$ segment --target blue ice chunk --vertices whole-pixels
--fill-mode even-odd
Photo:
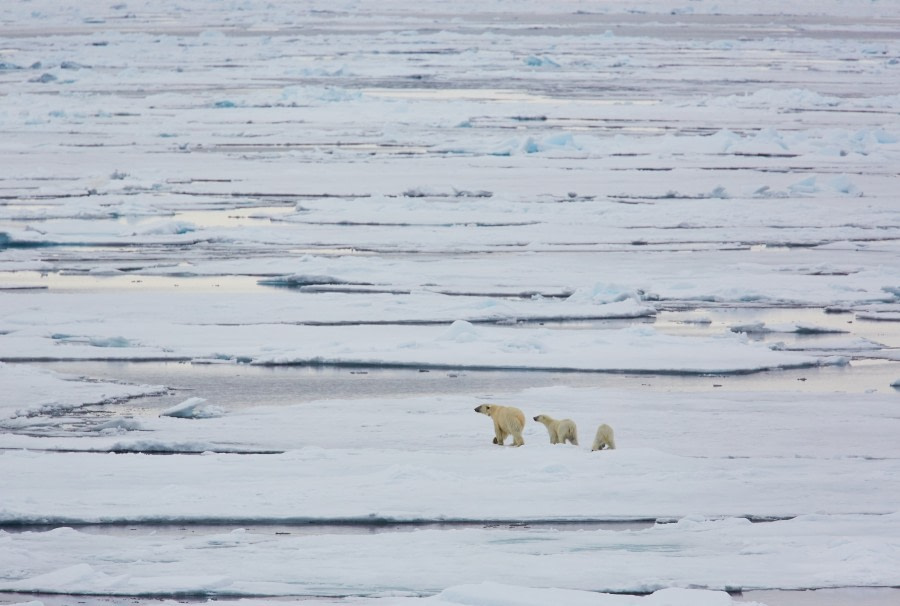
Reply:
[[[532,55],[527,57],[526,57],[524,61],[526,65],[533,67],[540,67],[557,68],[561,66],[558,63],[546,57],[541,57]]]
[[[794,194],[813,193],[820,191],[820,188],[816,185],[816,176],[811,176],[792,185],[788,188],[790,192]]]
[[[124,348],[133,346],[135,343],[131,340],[124,337],[115,337],[103,338],[96,337],[88,339],[89,345],[97,347]]]
[[[900,140],[897,136],[882,129],[877,129],[872,133],[876,141],[880,144],[894,144],[900,142]]]
[[[731,198],[724,186],[718,186],[712,190],[709,195],[710,198],[719,199],[726,199]]]
[[[838,193],[850,195],[861,195],[859,188],[845,175],[840,175],[831,179],[827,184]]]

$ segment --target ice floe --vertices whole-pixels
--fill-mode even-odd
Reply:
[[[161,386],[132,385],[86,380],[24,365],[0,363],[0,384],[4,396],[0,400],[0,418],[31,415],[43,411],[62,410],[75,408],[87,403],[111,402],[138,396],[159,393],[165,388]]]
[[[656,593],[644,598],[631,598],[630,604],[731,604],[726,592],[779,586],[794,589],[856,586],[873,582],[897,584],[897,516],[809,516],[757,525],[742,519],[708,520],[696,517],[637,531],[564,531],[471,529],[307,536],[271,536],[240,529],[210,534],[196,534],[179,541],[146,530],[120,536],[102,536],[62,527],[48,532],[0,533],[4,549],[0,561],[17,572],[0,580],[0,590],[83,594],[263,596],[297,595],[338,596],[418,595],[435,593],[438,605],[447,597],[475,600],[467,603],[491,604],[505,594],[504,604],[542,604],[541,599],[571,595],[549,589],[558,585],[579,591]],[[846,542],[845,537],[862,533],[869,537],[865,554]],[[498,586],[454,588],[471,580],[496,583],[495,578],[520,588]]]

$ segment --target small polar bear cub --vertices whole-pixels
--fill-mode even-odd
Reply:
[[[594,451],[606,449],[616,449],[613,430],[608,424],[601,424],[598,428],[591,450]]]
[[[541,423],[546,427],[549,434],[551,444],[563,444],[567,441],[574,445],[578,445],[577,436],[577,429],[575,423],[570,419],[557,420],[547,415],[542,414],[534,417],[534,420]]]
[[[493,404],[482,404],[474,409],[476,412],[490,416],[493,421],[495,434],[493,443],[502,446],[507,436],[513,435],[513,446],[520,446],[524,444],[522,436],[522,432],[525,422],[525,418],[523,413],[520,409],[510,406],[505,406]]]

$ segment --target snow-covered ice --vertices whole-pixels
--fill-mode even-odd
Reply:
[[[108,403],[165,391],[163,386],[154,386],[120,384],[98,381],[85,381],[80,377],[63,375],[51,371],[0,362],[0,382],[3,386],[3,396],[0,400],[0,419],[38,414],[42,411],[58,411],[80,407],[89,403]]]
[[[48,452],[8,449],[0,458],[6,489],[1,515],[3,523],[65,525],[89,523],[151,524],[124,536],[107,537],[77,530],[4,534],[4,554],[17,573],[2,586],[7,590],[143,594],[151,584],[164,596],[184,592],[248,595],[347,594],[373,595],[393,589],[426,594],[457,584],[501,577],[516,585],[644,592],[672,586],[720,589],[809,588],[895,584],[894,508],[897,486],[895,396],[872,394],[854,395],[855,407],[847,408],[845,395],[751,394],[643,394],[550,388],[503,396],[528,412],[570,415],[587,435],[601,421],[616,426],[620,448],[610,453],[550,444],[542,427],[527,425],[524,448],[498,448],[490,443],[490,423],[470,409],[475,399],[463,396],[315,402],[294,407],[252,408],[206,419],[146,418],[124,435],[106,433],[77,437],[4,436],[7,447],[52,449]],[[154,533],[154,524],[289,524],[321,522],[363,525],[403,522],[470,523],[484,529],[418,530],[410,534],[334,536],[327,530],[319,538],[262,537],[223,529],[194,547]],[[528,530],[515,523],[653,520],[678,521],[643,531]],[[75,449],[148,452],[197,452],[203,456],[71,453]],[[546,571],[537,563],[542,558],[560,559]],[[466,555],[475,544],[485,563]],[[861,549],[872,557],[862,559],[847,556]]]
[[[458,530],[418,530],[414,532],[307,536],[265,536],[242,530],[178,539],[146,532],[122,537],[97,536],[64,527],[42,533],[22,533],[1,535],[6,562],[18,562],[48,571],[24,581],[0,582],[1,589],[24,591],[45,590],[83,593],[168,594],[200,589],[220,595],[275,595],[318,592],[345,595],[379,593],[411,588],[426,594],[473,579],[490,581],[501,578],[511,585],[539,587],[562,585],[568,588],[606,592],[657,591],[690,578],[698,585],[722,591],[732,588],[738,570],[743,588],[859,586],[881,577],[889,585],[899,582],[897,556],[885,555],[898,550],[898,515],[871,518],[866,516],[811,516],[767,524],[754,524],[746,520],[707,521],[688,518],[638,531],[586,531],[578,532],[464,529]],[[865,555],[844,537],[870,535]],[[629,550],[621,550],[623,540],[629,544]]]
[[[207,404],[205,398],[192,397],[176,405],[161,411],[160,416],[164,416],[191,419],[197,419],[217,417],[225,414],[225,410],[221,407]]]
[[[315,0],[302,3],[189,0],[150,3],[32,0],[0,5],[0,478],[0,603],[47,600],[49,595],[241,598],[249,606],[280,599],[347,604],[700,606],[738,603],[741,590],[897,588],[898,421],[895,413],[900,359],[900,207],[896,196],[900,153],[900,9],[892,2],[653,0],[638,3]],[[551,388],[308,396],[300,370],[326,366],[356,372],[388,367],[402,373],[549,373]],[[551,446],[542,427],[527,423],[524,448],[496,448],[489,421],[471,411],[482,400],[577,420],[581,446]],[[190,373],[200,367],[239,375],[251,368],[298,373],[277,402],[250,391],[231,394],[227,406]],[[170,373],[160,384],[126,383],[122,364],[159,363]],[[615,427],[619,449],[592,454],[586,444],[600,422]],[[799,389],[789,372],[829,377],[828,388]],[[663,376],[715,381],[708,389],[670,389]],[[109,362],[101,378],[64,369],[86,361]],[[620,377],[615,386],[575,386],[584,374]],[[323,523],[315,533],[268,533],[274,523],[289,530]],[[599,528],[597,523],[626,520],[645,527]]]

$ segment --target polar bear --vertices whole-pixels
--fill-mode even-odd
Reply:
[[[604,423],[599,426],[592,446],[592,451],[595,451],[605,449],[616,449],[613,429],[608,425]]]
[[[510,406],[505,406],[493,404],[483,404],[473,409],[477,412],[491,417],[494,425],[495,437],[492,442],[502,446],[507,436],[513,435],[513,446],[520,446],[524,444],[522,436],[522,432],[525,422],[525,418],[523,413],[520,409]]]
[[[551,444],[564,444],[567,440],[574,445],[578,445],[576,424],[570,419],[556,420],[549,416],[541,414],[532,419],[545,425],[549,434]]]

